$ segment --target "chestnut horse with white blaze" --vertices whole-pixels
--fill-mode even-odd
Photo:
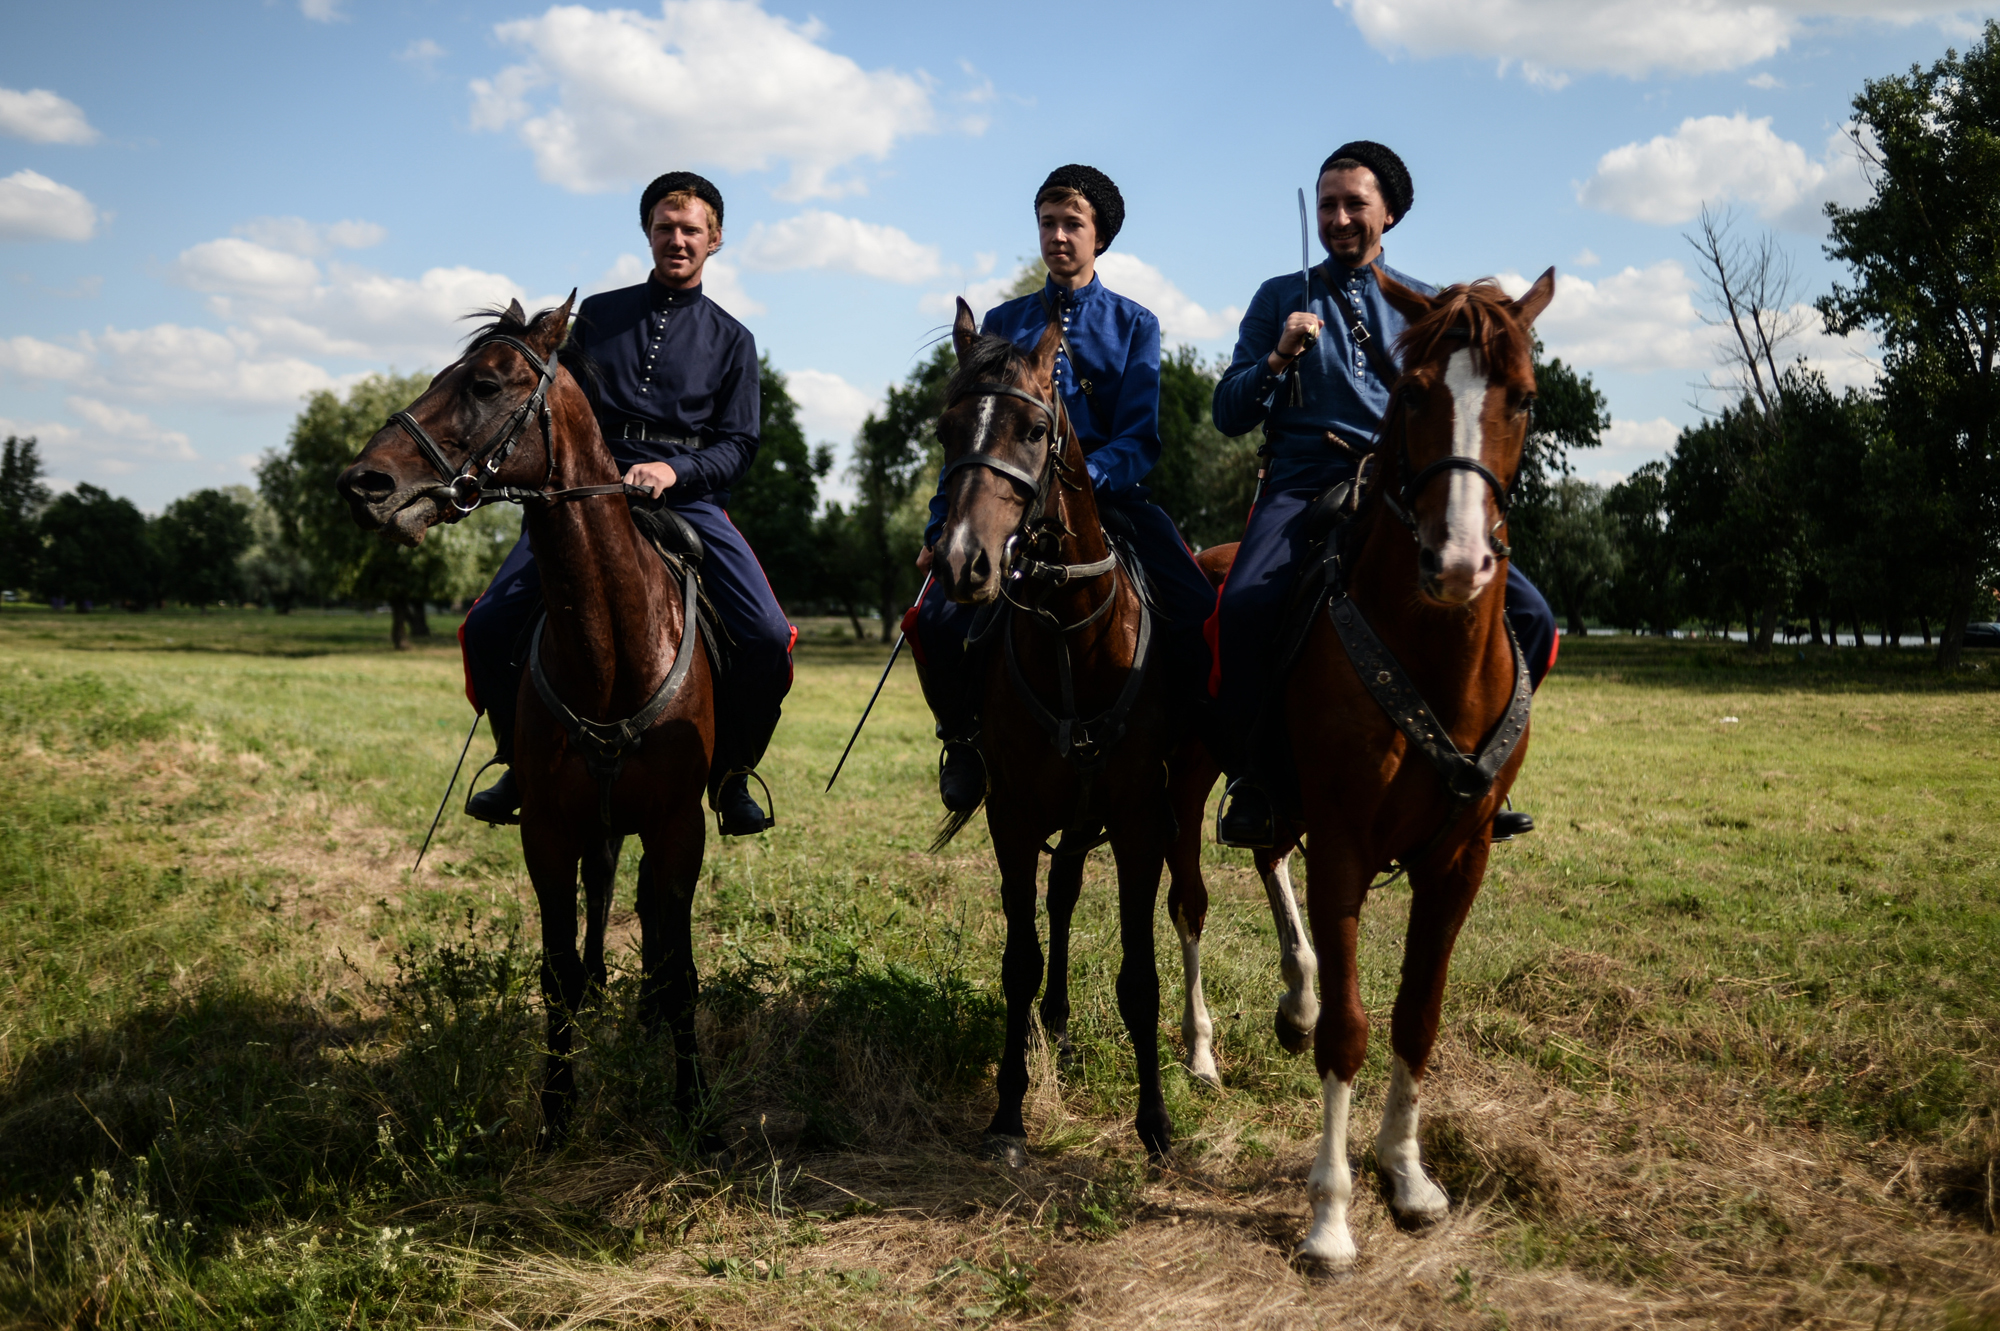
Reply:
[[[1323,1137],[1307,1183],[1313,1223],[1297,1254],[1302,1261],[1338,1269],[1357,1255],[1346,1217],[1352,1192],[1346,1141],[1353,1081],[1364,1061],[1369,1034],[1356,961],[1360,910],[1373,880],[1394,861],[1407,866],[1411,897],[1401,979],[1391,1018],[1392,1076],[1375,1150],[1391,1213],[1406,1226],[1443,1217],[1449,1200],[1422,1168],[1417,1137],[1419,1091],[1437,1033],[1450,954],[1483,880],[1491,846],[1491,823],[1525,757],[1529,690],[1520,652],[1505,617],[1506,507],[1520,463],[1535,387],[1530,326],[1554,294],[1553,268],[1516,301],[1489,280],[1423,296],[1384,276],[1381,291],[1410,323],[1398,344],[1400,365],[1360,509],[1344,542],[1341,583],[1315,617],[1285,691],[1286,717],[1300,788],[1303,825],[1257,861],[1278,912],[1286,858],[1304,833],[1311,942],[1287,948],[1287,959],[1322,967],[1322,1001],[1312,1033],[1323,1101]],[[1280,1036],[1311,1013],[1288,964],[1288,1012],[1280,1011]]]
[[[695,632],[691,572],[675,578],[634,522],[619,475],[584,392],[558,353],[566,338],[572,301],[527,320],[517,303],[474,336],[467,352],[374,436],[337,483],[358,524],[411,547],[430,529],[492,500],[520,502],[543,577],[546,613],[521,682],[514,768],[520,783],[522,847],[539,906],[543,948],[541,981],[550,1041],[542,1098],[545,1142],[564,1135],[575,1082],[571,1057],[577,1013],[605,982],[604,940],[622,836],[636,831],[644,846],[635,901],[642,932],[641,1021],[649,1031],[669,1025],[677,1058],[675,1106],[686,1117],[698,1113],[703,1098],[694,1027],[697,988],[690,915],[704,855],[705,825],[701,805],[715,744],[710,665]],[[585,943],[579,956],[576,911],[579,867],[586,893]]]
[[[1007,1034],[997,1073],[998,1102],[984,1148],[1007,1164],[1025,1163],[1024,1101],[1031,1006],[1045,974],[1036,921],[1039,859],[1048,838],[1062,834],[1052,856],[1047,897],[1052,952],[1040,1014],[1046,1038],[1067,1055],[1069,933],[1088,848],[1108,838],[1117,869],[1122,963],[1115,983],[1119,1010],[1133,1043],[1139,1087],[1136,1129],[1150,1157],[1160,1157],[1172,1141],[1157,1065],[1159,996],[1152,921],[1163,862],[1173,869],[1168,908],[1182,944],[1187,986],[1183,1023],[1189,1073],[1217,1085],[1210,1021],[1201,997],[1199,949],[1208,898],[1198,869],[1203,802],[1217,771],[1172,713],[1150,616],[1132,572],[1114,552],[1101,523],[1081,447],[1052,384],[1062,327],[1053,319],[1032,352],[978,331],[962,299],[952,331],[959,361],[936,432],[944,446],[946,514],[936,549],[936,576],[953,601],[987,606],[994,646],[984,688],[982,743],[990,783],[986,806],[1007,929],[1002,968]],[[940,847],[969,815],[952,815],[937,840]]]

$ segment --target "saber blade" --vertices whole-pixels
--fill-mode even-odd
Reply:
[[[464,761],[482,714],[476,712],[472,725],[469,730],[451,778],[412,870],[413,874],[419,869],[441,819],[444,809],[448,803]]]
[[[1306,308],[1310,308],[1310,262],[1308,209],[1304,191],[1301,186],[1297,193],[1301,232],[1302,277],[1306,304]]]

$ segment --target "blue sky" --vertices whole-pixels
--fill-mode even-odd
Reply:
[[[248,481],[256,455],[281,442],[305,395],[380,369],[433,369],[451,357],[462,312],[516,295],[528,304],[638,280],[644,269],[636,194],[659,171],[688,166],[714,178],[727,198],[726,240],[709,284],[790,377],[813,439],[844,445],[870,404],[922,354],[960,291],[982,309],[1033,249],[1032,192],[1052,166],[1079,160],[1107,170],[1126,194],[1129,221],[1099,271],[1160,314],[1168,341],[1222,354],[1256,285],[1297,265],[1296,190],[1339,141],[1374,137],[1402,153],[1416,179],[1416,205],[1386,242],[1391,265],[1436,283],[1558,268],[1563,284],[1540,328],[1551,349],[1591,373],[1611,402],[1613,434],[1582,473],[1606,481],[1663,452],[1697,408],[1714,358],[1683,233],[1699,204],[1734,208],[1743,234],[1777,236],[1809,301],[1839,274],[1821,255],[1823,200],[1862,200],[1868,185],[1839,134],[1862,83],[1968,44],[1986,12],[1914,0],[1612,0],[1312,0],[1256,6],[1156,4],[979,6],[683,0],[624,9],[351,0],[273,0],[262,4],[12,6],[0,59],[0,432],[38,435],[53,478],[96,483],[154,510],[195,487]],[[1808,332],[1796,346],[1841,383],[1869,378],[1868,350]]]

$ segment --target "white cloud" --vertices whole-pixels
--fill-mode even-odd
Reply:
[[[72,413],[86,422],[82,426],[62,420],[22,421],[0,418],[0,433],[36,438],[51,475],[52,489],[71,489],[78,477],[112,481],[152,464],[197,462],[201,460],[184,433],[162,428],[142,414],[125,411],[88,398],[72,397],[68,400]]]
[[[170,270],[176,282],[204,292],[251,295],[279,299],[308,296],[321,279],[318,266],[310,259],[276,250],[243,238],[229,237],[201,243],[181,252]]]
[[[942,270],[937,247],[918,243],[896,227],[866,222],[817,209],[811,209],[776,224],[756,223],[739,249],[743,264],[752,270],[831,269],[903,284],[934,279]]]
[[[785,375],[790,394],[798,405],[800,422],[808,438],[814,442],[831,441],[844,445],[855,436],[866,417],[878,405],[880,394],[872,395],[854,386],[835,373],[804,368]]]
[[[756,0],[664,0],[657,19],[629,10],[596,11],[579,6],[554,6],[538,17],[499,24],[494,31],[502,41],[526,52],[527,61],[471,83],[474,128],[496,131],[517,124],[543,179],[578,193],[613,190],[653,177],[666,161],[748,172],[786,161],[791,175],[778,192],[783,199],[830,197],[863,188],[858,181],[834,182],[834,172],[860,158],[883,159],[900,139],[932,129],[935,117],[927,81],[889,69],[870,71],[821,44],[827,32],[816,19],[799,24],[764,12]],[[548,105],[534,96],[546,87],[554,90]]]
[[[1655,73],[1692,74],[1741,68],[1777,54],[1809,25],[1866,18],[1900,24],[1952,15],[1964,8],[1963,0],[1478,0],[1334,0],[1335,6],[1348,12],[1367,41],[1379,50],[1420,56],[1469,55],[1497,58],[1503,71],[1517,61],[1525,78],[1552,88],[1564,86],[1569,72],[1610,72],[1638,79]]]
[[[1664,459],[1673,448],[1681,427],[1664,417],[1643,421],[1614,417],[1598,449],[1572,452],[1571,461],[1583,479],[1605,486],[1615,485],[1645,463]]]
[[[101,135],[89,124],[83,111],[74,103],[49,90],[37,89],[24,92],[0,87],[0,134],[38,143],[85,145],[95,142]]]
[[[86,353],[27,336],[16,336],[10,339],[0,340],[0,370],[20,379],[31,381],[68,381],[78,379],[90,369],[91,357]]]
[[[1233,306],[1213,314],[1189,298],[1157,268],[1128,253],[1113,250],[1099,257],[1096,268],[1105,286],[1145,306],[1159,318],[1164,339],[1207,341],[1234,334],[1243,311]]]
[[[1009,274],[970,283],[957,292],[929,292],[919,299],[918,308],[920,312],[950,318],[955,315],[956,300],[961,294],[967,302],[977,321],[983,321],[986,313],[1008,298],[1019,274]]]
[[[87,340],[99,364],[81,382],[109,395],[139,400],[192,400],[255,406],[294,406],[309,393],[337,386],[334,377],[322,367],[296,357],[256,355],[255,339],[234,337],[204,329],[164,324],[137,330],[109,329]]]
[[[313,223],[296,216],[269,216],[255,218],[232,229],[235,234],[259,245],[297,255],[319,257],[338,249],[362,249],[380,244],[387,236],[386,229],[375,223],[353,219],[324,224]]]
[[[0,181],[0,241],[52,239],[81,242],[94,235],[98,213],[82,193],[26,168]]]
[[[448,51],[432,39],[423,38],[412,41],[396,54],[397,59],[421,66],[428,71],[440,59],[447,55]]]
[[[1768,71],[1764,71],[1745,80],[1747,86],[1763,90],[1778,90],[1786,87],[1784,82]]]
[[[597,283],[584,294],[588,295],[634,285],[646,279],[652,266],[647,258],[634,254],[628,253],[622,255],[602,274]]]
[[[1820,159],[1811,158],[1804,148],[1775,134],[1769,116],[1752,120],[1740,111],[1733,116],[1712,115],[1684,120],[1674,134],[1628,144],[1603,154],[1592,177],[1578,189],[1578,200],[1591,207],[1659,225],[1681,224],[1694,218],[1703,204],[1747,203],[1763,219],[1794,229],[1816,232],[1823,228],[1822,205],[1829,200],[1851,205],[1867,198],[1868,186],[1852,143],[1839,131],[1829,135]]]
[[[1594,251],[1586,247],[1571,259],[1571,266],[1586,268],[1595,267],[1601,265],[1601,259]]]
[[[98,432],[129,444],[128,453],[151,460],[193,461],[199,458],[186,434],[160,427],[144,414],[117,407],[89,397],[71,396],[66,400],[69,408]]]
[[[299,10],[304,17],[315,22],[328,23],[346,20],[348,16],[342,11],[341,0],[299,0]]]

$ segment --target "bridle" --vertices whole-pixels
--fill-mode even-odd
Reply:
[[[1500,528],[1506,524],[1513,499],[1513,486],[1503,483],[1494,472],[1477,459],[1454,453],[1438,459],[1413,475],[1408,451],[1408,408],[1404,401],[1403,385],[1399,382],[1393,394],[1387,415],[1397,423],[1397,488],[1393,495],[1386,487],[1380,492],[1382,503],[1422,545],[1414,512],[1415,498],[1435,478],[1453,471],[1469,471],[1485,482],[1494,496],[1499,516],[1486,535],[1489,547],[1497,558],[1511,557],[1511,545],[1499,537]],[[1468,342],[1472,334],[1468,325],[1455,325],[1443,335],[1448,338]]]
[[[1017,387],[995,381],[978,381],[947,404],[947,410],[975,397],[1010,396],[1027,402],[1041,412],[1049,425],[1049,439],[1039,473],[1031,472],[1013,462],[977,447],[946,465],[940,476],[940,490],[958,470],[975,465],[987,468],[1027,488],[1031,497],[1021,520],[1006,542],[1002,562],[1002,594],[1008,602],[1041,618],[1062,634],[1079,631],[1105,614],[1116,599],[1116,590],[1082,621],[1063,626],[1041,605],[1021,600],[1018,594],[1034,587],[1037,602],[1053,589],[1113,572],[1119,566],[1115,553],[1088,563],[1066,563],[1040,555],[1044,546],[1060,547],[1061,536],[1074,535],[1060,520],[1049,517],[1047,511],[1053,482],[1074,490],[1082,487],[1063,458],[1070,435],[1066,415],[1060,405]]]
[[[632,493],[651,494],[647,489],[620,484],[550,489],[553,476],[552,419],[547,399],[560,365],[554,356],[545,360],[522,340],[506,333],[494,333],[478,339],[446,372],[463,364],[479,351],[496,343],[514,348],[540,376],[534,390],[482,444],[469,452],[463,462],[454,468],[437,442],[407,408],[392,415],[386,424],[397,426],[410,436],[443,482],[429,492],[449,500],[457,515],[447,520],[454,522],[478,509],[484,502],[562,501],[589,496]],[[546,464],[542,486],[536,489],[485,484],[497,475],[521,441],[524,428],[532,417],[540,421]]]

